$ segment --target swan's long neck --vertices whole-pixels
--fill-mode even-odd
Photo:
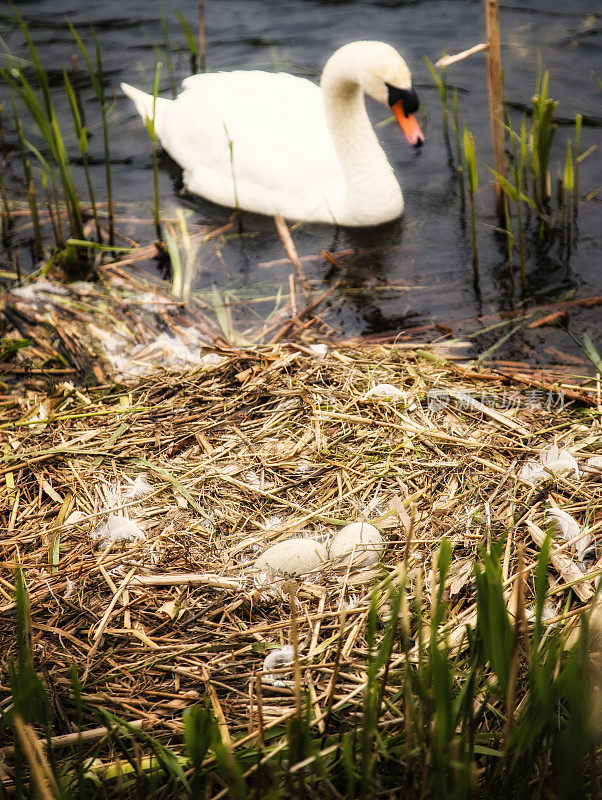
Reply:
[[[360,83],[362,51],[355,52],[350,44],[334,54],[325,66],[321,82],[324,110],[331,137],[342,167],[345,178],[346,192],[345,200],[350,208],[370,209],[381,214],[384,206],[390,207],[391,219],[400,214],[403,208],[403,200],[399,184],[373,129],[366,110],[363,90]]]

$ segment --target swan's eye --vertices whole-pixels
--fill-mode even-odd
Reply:
[[[407,90],[396,87],[390,84],[386,83],[388,90],[388,103],[391,107],[396,103],[401,101],[406,116],[417,111],[419,107],[419,100],[417,94],[413,89]]]

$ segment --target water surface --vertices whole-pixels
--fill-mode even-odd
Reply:
[[[336,280],[344,280],[330,299],[334,308],[326,319],[337,336],[391,331],[574,297],[602,295],[602,264],[599,227],[601,160],[597,152],[582,164],[578,240],[568,259],[556,241],[543,246],[531,238],[527,292],[510,288],[504,238],[496,234],[487,164],[491,162],[484,54],[477,55],[449,68],[448,80],[459,89],[461,116],[475,135],[480,163],[479,218],[480,280],[476,286],[472,275],[470,238],[460,207],[458,185],[442,131],[440,101],[424,63],[425,55],[435,62],[443,50],[457,52],[485,39],[485,26],[482,0],[343,1],[329,0],[206,0],[207,63],[210,70],[241,68],[285,69],[304,76],[318,75],[325,60],[338,46],[355,39],[379,39],[393,44],[408,60],[422,104],[421,119],[428,141],[419,151],[409,147],[394,124],[378,129],[379,136],[403,186],[406,208],[403,220],[371,230],[335,229],[329,226],[299,225],[292,234],[301,256],[327,251],[355,251],[339,258],[339,270],[321,258],[306,262],[306,273],[320,291]],[[164,47],[160,3],[147,0],[93,3],[20,0],[17,8],[26,19],[45,66],[51,70],[57,105],[67,128],[68,113],[60,87],[61,71],[76,50],[65,20],[70,19],[89,42],[88,27],[93,23],[101,44],[106,75],[116,102],[111,117],[111,152],[116,198],[130,205],[131,217],[148,217],[152,204],[152,164],[150,143],[138,116],[117,88],[123,79],[149,91],[159,50]],[[559,119],[552,164],[563,160],[575,113],[587,115],[591,123],[583,127],[581,151],[600,141],[600,90],[592,72],[598,70],[601,39],[599,6],[592,1],[512,0],[500,6],[506,96],[514,106],[528,105],[534,90],[539,59],[550,72],[551,95],[559,101]],[[201,289],[214,283],[238,296],[272,295],[287,282],[290,270],[272,220],[249,214],[243,215],[244,236],[229,238],[216,254],[214,247],[203,249],[196,284]],[[550,326],[528,332],[520,331],[500,351],[506,358],[563,360],[549,348],[579,353],[569,335]],[[166,156],[161,163],[161,203],[165,209],[186,205],[195,222],[221,226],[231,211],[182,195],[180,171]],[[163,4],[176,83],[190,72],[190,60],[175,12],[179,9],[194,29],[197,10],[196,0]],[[587,331],[600,344],[600,307],[571,310],[569,328],[578,339]],[[103,186],[102,143],[97,119],[90,113],[95,184]],[[4,11],[3,34],[11,51],[25,55],[19,30]],[[119,229],[150,242],[152,230],[124,222]],[[387,118],[387,111],[370,103],[370,112],[375,123]],[[243,327],[249,320],[247,308],[235,312],[235,321]],[[170,95],[170,80],[166,67],[162,73],[162,93]],[[82,82],[83,100],[92,102],[91,86]],[[483,348],[500,337],[500,331],[482,339]],[[522,115],[517,109],[512,120],[518,126]],[[258,304],[256,315],[270,310]]]

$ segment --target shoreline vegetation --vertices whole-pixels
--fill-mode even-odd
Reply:
[[[337,335],[334,318],[344,298],[344,252],[300,256],[284,219],[275,221],[290,272],[288,285],[258,284],[248,296],[212,287],[193,289],[193,266],[206,249],[236,233],[238,215],[218,230],[192,224],[181,211],[168,216],[158,207],[156,146],[153,150],[153,218],[143,219],[115,195],[110,172],[111,109],[97,36],[87,45],[71,26],[77,56],[61,77],[70,115],[68,135],[54,111],[48,78],[23,19],[14,11],[27,45],[27,61],[5,52],[1,75],[11,88],[12,107],[1,112],[0,145],[4,162],[21,161],[23,193],[0,180],[0,230],[3,246],[0,359],[0,517],[0,798],[297,798],[599,798],[602,653],[599,532],[602,525],[602,360],[587,336],[578,357],[543,343],[532,360],[508,360],[502,347],[518,332],[563,323],[574,308],[599,307],[602,297],[592,296],[344,339]],[[577,238],[580,150],[581,118],[577,119],[554,197],[549,159],[556,124],[545,71],[519,130],[513,132],[505,103],[508,172],[492,171],[503,207],[497,234],[506,237],[509,275],[520,293],[537,241],[560,249],[568,265]],[[328,546],[339,529],[358,520],[377,527],[385,547],[375,566],[329,560],[308,574],[284,575],[253,569],[258,556],[277,541],[310,536]],[[440,94],[451,167],[456,177],[475,281],[479,281],[477,142],[464,124],[445,70],[429,66]],[[107,167],[102,191],[89,179],[87,120],[96,113]],[[309,281],[304,268],[318,259],[342,275],[328,286]],[[156,228],[161,241],[147,245],[119,231],[125,219],[146,231]],[[83,108],[78,87],[84,74],[94,90],[96,109]],[[194,62],[204,60],[204,48],[179,16]],[[167,280],[144,269],[154,259],[163,265]],[[30,142],[31,120],[44,146]],[[64,144],[75,136],[77,156]]]

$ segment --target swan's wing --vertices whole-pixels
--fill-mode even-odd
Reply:
[[[273,203],[288,194],[296,198],[296,206],[315,203],[326,187],[342,181],[342,171],[326,126],[319,87],[307,80],[283,73],[275,74],[257,71],[236,71],[192,76],[184,81],[184,90],[157,122],[157,130],[163,146],[184,169],[186,183],[191,190],[220,203],[252,208],[263,213],[273,213]]]

